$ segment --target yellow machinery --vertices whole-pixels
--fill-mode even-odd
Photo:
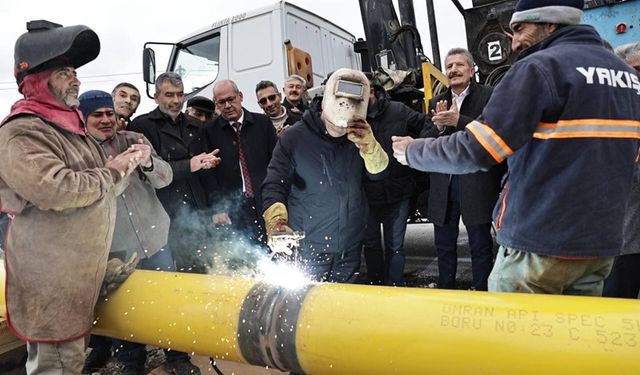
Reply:
[[[336,284],[305,284],[295,289],[267,284],[257,280],[218,276],[146,271],[136,271],[114,294],[98,304],[95,332],[101,334],[161,347],[196,353],[222,359],[310,374],[400,374],[404,375],[453,374],[546,374],[637,374],[640,351],[640,303],[635,300],[457,291]]]
[[[424,88],[425,108],[428,108],[428,103],[431,98],[438,95],[443,92],[449,87],[449,83],[447,77],[435,66],[431,62],[426,62],[422,64],[422,76]]]

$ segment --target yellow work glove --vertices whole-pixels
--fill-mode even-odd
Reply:
[[[351,141],[358,147],[360,155],[364,161],[366,170],[372,174],[376,174],[385,170],[389,162],[388,156],[376,140],[369,124],[364,119],[358,118],[354,118],[348,122],[347,133],[347,138]]]
[[[139,258],[135,252],[126,263],[118,258],[113,258],[108,260],[104,279],[100,291],[100,295],[104,297],[117,289],[134,271],[139,261]]]
[[[265,222],[266,232],[269,239],[274,233],[293,233],[293,231],[288,225],[288,214],[286,206],[280,202],[276,202],[266,209],[263,214],[263,218]]]
[[[269,207],[264,211],[263,216],[265,222],[267,237],[267,244],[274,254],[283,253],[290,256],[293,252],[291,246],[293,244],[298,244],[299,239],[293,236],[294,232],[288,225],[288,214],[286,206],[280,202],[276,202]]]

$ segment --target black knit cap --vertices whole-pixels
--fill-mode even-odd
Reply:
[[[104,91],[98,90],[90,90],[80,95],[78,99],[80,103],[79,108],[78,108],[82,113],[85,120],[92,113],[99,109],[104,108],[114,109],[114,104],[112,96],[108,93]]]

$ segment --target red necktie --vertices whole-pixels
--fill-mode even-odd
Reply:
[[[245,191],[246,195],[250,197],[254,197],[254,192],[252,186],[245,154],[244,149],[241,143],[240,133],[241,123],[236,122],[232,124],[236,131],[236,140],[238,147],[239,160],[241,168],[241,171],[244,183]]]

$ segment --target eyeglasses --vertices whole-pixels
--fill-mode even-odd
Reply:
[[[216,100],[215,104],[221,107],[224,107],[227,103],[231,104],[232,103],[236,100],[237,96],[234,95],[225,99]]]
[[[274,94],[267,96],[260,99],[258,102],[260,105],[264,105],[268,103],[266,102],[273,102],[277,99],[278,95],[277,94]]]

